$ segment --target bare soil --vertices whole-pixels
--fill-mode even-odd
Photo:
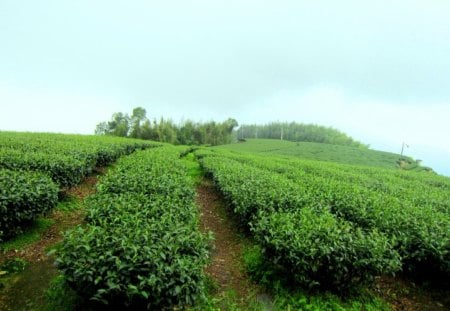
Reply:
[[[214,280],[217,285],[217,293],[219,297],[225,295],[231,291],[234,293],[237,300],[240,305],[245,305],[245,300],[258,292],[258,288],[249,278],[245,272],[242,258],[243,242],[236,224],[227,208],[223,198],[210,180],[204,178],[197,190],[197,203],[201,208],[201,230],[206,233],[212,231],[214,238],[211,263],[206,267],[206,273]]]
[[[391,305],[392,309],[398,311],[439,311],[450,310],[450,291],[447,286],[441,286],[443,287],[417,284],[412,280],[408,280],[407,278],[398,276],[396,277],[389,277],[385,276],[378,279],[376,283],[376,292]]]
[[[94,193],[95,191],[95,185],[97,184],[98,180],[98,175],[92,175],[87,177],[86,177],[84,181],[79,185],[64,190],[65,195],[69,196],[73,196],[79,199],[83,200],[88,196]],[[98,170],[98,172],[103,172],[103,170]],[[100,173],[103,174],[105,173]]]

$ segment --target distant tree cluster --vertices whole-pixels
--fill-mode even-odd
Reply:
[[[305,124],[293,122],[273,122],[265,125],[241,125],[236,134],[238,139],[253,138],[257,138],[278,139],[299,142],[315,142],[366,148],[370,147],[355,140],[344,133],[331,127],[327,127],[311,124]]]
[[[161,118],[158,120],[154,119],[151,121],[147,118],[145,109],[141,107],[133,108],[131,116],[125,113],[119,112],[113,114],[111,120],[99,123],[95,130],[95,134],[100,135],[107,135],[145,139],[175,144],[190,145],[217,145],[230,143],[232,141],[233,131],[238,125],[237,121],[230,118],[223,122],[194,122],[190,120],[186,120],[180,124],[175,124],[172,120]]]

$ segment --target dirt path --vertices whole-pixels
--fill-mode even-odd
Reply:
[[[376,292],[386,301],[390,304],[393,310],[398,311],[441,311],[450,310],[450,292],[448,284],[434,285],[434,287],[430,287],[430,284],[426,285],[416,284],[413,280],[398,276],[396,277],[391,277],[385,276],[378,279],[376,283]]]
[[[223,297],[232,294],[235,300],[240,307],[245,306],[247,300],[256,296],[258,289],[255,284],[250,281],[244,270],[244,266],[242,258],[243,244],[243,239],[239,234],[237,227],[225,205],[224,200],[220,193],[215,188],[211,180],[204,178],[197,190],[197,202],[201,209],[201,230],[204,232],[213,232],[214,238],[212,254],[212,261],[206,270],[207,274],[214,280],[217,286],[217,297]]]
[[[89,195],[95,192],[95,185],[103,170],[99,170],[96,174],[88,177],[79,185],[63,191],[67,201],[71,199],[70,204],[75,204],[75,208],[68,210],[60,210],[56,207],[47,218],[54,223],[40,236],[38,240],[20,249],[12,249],[6,252],[0,254],[0,263],[13,258],[19,258],[25,260],[28,264],[24,271],[9,276],[4,288],[0,290],[0,310],[4,311],[15,310],[39,310],[41,306],[45,303],[47,289],[51,281],[58,273],[57,269],[54,265],[54,257],[46,255],[50,248],[62,240],[62,233],[67,230],[83,222],[85,213],[83,207],[83,200]]]

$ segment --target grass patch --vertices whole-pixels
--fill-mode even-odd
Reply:
[[[260,311],[265,310],[261,304],[253,297],[247,297],[246,301],[239,301],[236,293],[232,290],[228,290],[220,294],[214,291],[208,293],[204,301],[195,306],[192,307],[188,310],[199,311]]]
[[[201,168],[193,153],[189,153],[181,159],[187,168],[187,172],[188,176],[190,176],[197,186],[200,183],[203,175],[202,169]]]
[[[65,212],[70,212],[75,210],[80,209],[83,207],[83,201],[73,196],[68,196],[61,200],[57,205],[54,210]]]
[[[48,289],[46,293],[45,304],[39,308],[39,311],[71,311],[76,310],[78,306],[80,306],[82,300],[66,283],[63,275],[58,275],[52,280]]]
[[[55,222],[54,220],[47,218],[43,217],[39,217],[31,226],[25,229],[23,233],[7,241],[0,243],[0,248],[3,252],[7,252],[11,250],[20,250],[32,244],[40,239],[43,233],[51,227]]]
[[[362,310],[371,311],[387,311],[391,310],[388,304],[382,300],[367,293],[361,293],[360,295],[343,300],[343,299],[331,293],[313,294],[307,294],[300,291],[294,292],[289,292],[283,289],[276,289],[274,296],[274,300],[275,310],[323,310],[342,311],[346,310],[351,311],[358,311]]]
[[[24,270],[28,264],[28,262],[23,259],[16,257],[7,260],[0,265],[0,275],[8,274],[13,273],[20,272]]]

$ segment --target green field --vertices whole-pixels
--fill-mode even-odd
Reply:
[[[209,235],[201,232],[198,227],[202,216],[196,203],[196,185],[201,179],[213,182],[236,221],[236,231],[245,236],[247,251],[243,256],[241,269],[247,269],[248,275],[273,298],[272,304],[276,310],[296,309],[319,310],[388,310],[390,306],[372,290],[380,277],[400,275],[430,283],[446,281],[450,276],[450,179],[439,175],[399,169],[396,163],[399,155],[363,149],[315,143],[297,143],[261,139],[217,147],[193,148],[139,140],[92,136],[0,132],[0,239],[11,240],[57,205],[65,190],[81,182],[98,167],[114,164],[96,185],[96,192],[83,201],[86,215],[85,222],[66,233],[63,240],[55,249],[60,293],[49,295],[59,300],[88,301],[94,310],[106,304],[139,309],[190,308],[202,310],[237,310],[238,306],[224,308],[212,292],[204,269],[215,252]],[[257,304],[246,304],[243,310],[250,308],[260,310]],[[448,285],[442,285],[443,292],[448,294]],[[76,308],[74,304],[63,310]]]
[[[294,142],[269,139],[246,139],[246,141],[216,147],[241,152],[245,152],[270,155],[291,156],[306,159],[349,164],[371,166],[386,168],[398,168],[400,155],[392,153],[362,148],[348,146],[308,142]],[[425,168],[418,167],[410,157],[404,158],[411,163],[404,162],[406,168],[412,170],[420,170]]]

